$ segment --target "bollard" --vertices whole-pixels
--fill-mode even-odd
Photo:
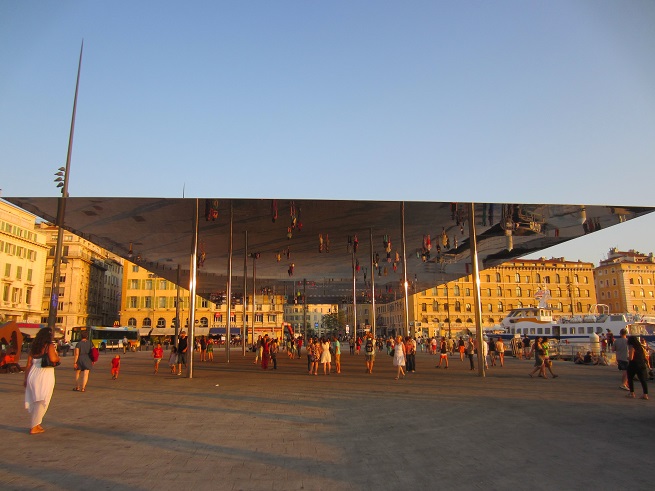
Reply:
[[[599,336],[595,333],[591,333],[589,337],[590,345],[590,350],[592,354],[599,355],[600,353],[600,340]]]

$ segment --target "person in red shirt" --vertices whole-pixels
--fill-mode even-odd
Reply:
[[[23,370],[20,366],[16,361],[15,351],[10,353],[6,353],[0,364],[0,368],[7,371],[7,372],[12,373],[23,372]]]
[[[163,357],[163,351],[162,346],[159,342],[153,349],[154,365],[154,374],[158,373],[159,364],[161,361]]]
[[[117,353],[113,359],[112,357],[111,364],[111,369],[112,379],[116,380],[118,378],[120,367],[120,357]]]

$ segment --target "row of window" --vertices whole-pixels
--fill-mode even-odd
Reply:
[[[4,278],[11,278],[12,276],[13,265],[10,263],[6,263],[4,270]],[[15,272],[15,280],[23,280],[23,267],[16,265]],[[33,270],[29,267],[27,270],[26,278],[25,278],[28,282],[32,281],[33,274]]]
[[[13,287],[9,284],[3,284],[2,291],[2,298],[4,302],[10,302],[14,304],[21,304],[23,301],[23,288]],[[32,302],[32,288],[26,288],[25,291],[25,304],[30,305]]]
[[[143,290],[152,291],[156,287],[157,290],[175,289],[176,285],[164,279],[155,280],[151,279],[129,279],[128,289],[139,290]]]
[[[577,296],[581,296],[581,294],[585,294],[586,297],[590,296],[590,290],[588,289],[583,290],[578,287],[573,288],[568,287],[569,291]],[[452,296],[461,296],[461,290],[459,286],[455,285],[452,289]],[[524,296],[522,287],[516,286],[514,290],[515,294],[519,297]],[[493,288],[488,288],[486,289],[481,289],[481,293],[492,297]],[[557,289],[552,292],[558,296],[561,297],[565,291],[561,287],[557,287]],[[436,287],[432,289],[432,296],[439,296],[440,287]],[[503,296],[503,288],[499,286],[495,291],[497,296]],[[464,288],[464,296],[471,296],[472,292],[471,288]],[[447,297],[449,296],[448,288],[444,286],[442,290],[442,296]],[[532,289],[525,289],[525,297],[532,297]],[[512,296],[512,289],[507,288],[506,291],[508,296]],[[427,290],[422,292],[422,296],[427,296]]]
[[[8,222],[0,221],[0,230],[10,235],[27,240],[31,242],[36,242],[37,237],[36,233],[28,229],[26,229]]]
[[[655,293],[649,290],[647,296],[644,289],[640,289],[638,293],[640,297],[644,297],[648,296],[650,298],[654,298]],[[611,292],[607,292],[601,291],[599,296],[604,299],[606,296],[608,299],[612,296]],[[637,291],[631,290],[629,295],[633,298],[637,296]],[[614,298],[619,298],[619,291],[614,289]]]
[[[452,304],[447,303],[441,304],[434,302],[432,312],[449,312],[451,305],[455,312],[462,312],[462,306],[461,302],[457,301]],[[499,302],[496,306],[496,312],[505,312],[505,306],[503,302]],[[559,311],[563,311],[564,306],[562,302],[558,302],[553,308]],[[464,309],[465,312],[472,312],[472,304],[466,302]],[[486,306],[486,312],[494,312],[493,304],[489,303]],[[427,303],[421,303],[421,312],[428,312]],[[532,306],[530,305],[524,305],[520,300],[517,304],[516,308],[522,308]],[[583,306],[582,302],[577,302],[576,305],[577,311],[582,311]],[[513,304],[509,303],[507,307],[508,312],[514,308]],[[570,311],[570,303],[568,307]]]
[[[35,261],[37,257],[37,251],[22,246],[18,246],[12,243],[0,241],[0,252],[3,252],[8,255],[15,256],[33,261]]]
[[[167,321],[164,317],[159,317],[156,324],[156,328],[167,328]],[[203,316],[199,320],[199,325],[202,327],[209,327],[209,319]],[[148,317],[143,319],[141,327],[152,327],[152,319]],[[277,315],[268,315],[266,317],[268,323],[275,324],[277,321]],[[221,323],[223,320],[223,315],[217,312],[214,316],[214,323]],[[128,326],[133,327],[137,327],[137,319],[133,317],[128,319]],[[260,323],[264,322],[264,314],[255,314],[255,322]],[[237,316],[243,323],[243,316],[238,316],[235,314],[231,314],[231,323],[237,323]],[[170,322],[171,327],[175,327],[175,319],[173,318]],[[245,319],[246,323],[250,321],[250,316],[246,314]]]
[[[603,279],[599,280],[599,286],[602,287],[609,287],[610,285],[610,280],[601,280]],[[644,284],[642,279],[643,278],[639,277],[636,280],[636,284],[640,285]],[[628,282],[631,286],[635,284],[635,279],[633,278],[629,278]],[[653,285],[652,280],[651,278],[647,278],[646,283],[648,285]],[[612,282],[612,286],[616,286],[617,284],[617,279],[613,277]]]

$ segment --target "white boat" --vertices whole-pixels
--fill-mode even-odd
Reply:
[[[502,337],[509,338],[544,336],[550,338],[573,341],[588,341],[593,334],[600,335],[610,332],[617,338],[620,334],[621,329],[627,328],[630,335],[644,336],[649,342],[655,340],[655,323],[653,319],[637,315],[624,313],[610,313],[608,305],[598,304],[591,307],[589,313],[585,315],[577,315],[555,319],[551,309],[544,306],[512,309],[502,321],[498,327],[504,331]]]

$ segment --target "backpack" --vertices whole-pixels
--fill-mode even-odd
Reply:
[[[99,357],[99,352],[98,348],[94,347],[92,347],[89,352],[89,356],[92,362],[94,363],[98,361]]]
[[[370,341],[369,340],[366,344],[366,348],[365,349],[367,353],[372,353],[373,351],[373,343]]]

